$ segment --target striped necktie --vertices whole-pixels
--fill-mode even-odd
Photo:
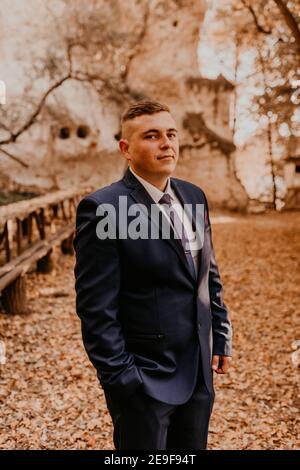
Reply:
[[[166,192],[159,201],[159,204],[163,204],[166,206],[165,209],[169,217],[174,230],[179,237],[179,239],[183,247],[191,271],[195,278],[196,277],[196,273],[192,255],[190,248],[189,241],[185,231],[184,226],[175,209],[176,208],[172,208],[172,201],[171,203],[172,197]]]

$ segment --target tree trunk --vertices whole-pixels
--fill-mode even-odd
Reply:
[[[62,241],[61,245],[61,249],[63,254],[68,254],[73,255],[74,251],[73,242],[73,233],[70,237],[65,240]]]
[[[235,85],[234,89],[234,93],[233,98],[234,96],[233,111],[233,137],[234,135],[236,130],[237,112],[237,104],[238,100],[237,93],[237,86],[238,72],[240,64],[240,41],[239,37],[235,37],[235,55],[234,76]]]
[[[52,250],[47,254],[47,255],[37,261],[37,268],[38,272],[43,273],[50,273],[54,267],[54,262]]]
[[[274,169],[273,149],[272,134],[272,124],[268,118],[268,128],[267,130],[268,144],[270,168],[272,180],[272,201],[273,209],[276,210],[277,191],[276,182],[276,177]]]
[[[26,280],[25,276],[20,276],[13,282],[6,287],[2,292],[2,301],[4,308],[7,313],[14,314],[25,314],[29,313],[29,309],[27,304],[26,287]]]
[[[269,158],[270,170],[272,181],[272,205],[274,210],[276,210],[277,191],[275,170],[273,150],[273,143],[272,134],[273,136],[271,118],[268,116],[267,134]],[[264,60],[260,50],[258,48],[259,59],[260,57],[260,62],[262,70],[263,82],[266,100],[270,103],[270,98],[266,91],[268,87],[266,70]]]
[[[282,14],[287,25],[296,41],[299,50],[300,52],[300,30],[297,22],[294,17],[292,13],[285,2],[282,0],[274,0],[274,1]]]

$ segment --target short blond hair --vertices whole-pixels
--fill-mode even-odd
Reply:
[[[151,100],[144,100],[133,104],[123,113],[121,120],[121,125],[125,122],[133,119],[136,117],[147,114],[149,115],[154,114],[160,112],[171,112],[168,106],[157,101]]]

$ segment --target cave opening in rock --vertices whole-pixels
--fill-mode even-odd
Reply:
[[[59,132],[59,137],[62,139],[68,139],[70,136],[70,128],[68,127],[62,127]]]
[[[114,137],[116,141],[119,141],[121,138],[121,129],[118,133],[114,134]]]
[[[79,125],[77,129],[77,136],[82,139],[87,137],[88,136],[90,132],[90,128],[88,126],[84,125]]]

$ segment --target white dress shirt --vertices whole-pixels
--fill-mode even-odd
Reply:
[[[164,204],[158,203],[164,194],[170,194],[172,201],[172,206],[176,212],[182,223],[187,236],[189,240],[194,240],[195,236],[192,226],[192,224],[188,217],[183,215],[184,211],[182,205],[180,201],[171,187],[170,178],[168,178],[167,185],[165,191],[163,192],[153,185],[134,172],[130,166],[129,169],[132,173],[144,187],[150,196],[158,206],[167,218],[170,221],[169,217],[165,209]],[[199,254],[199,249],[191,249],[194,264],[196,272],[198,272]]]

